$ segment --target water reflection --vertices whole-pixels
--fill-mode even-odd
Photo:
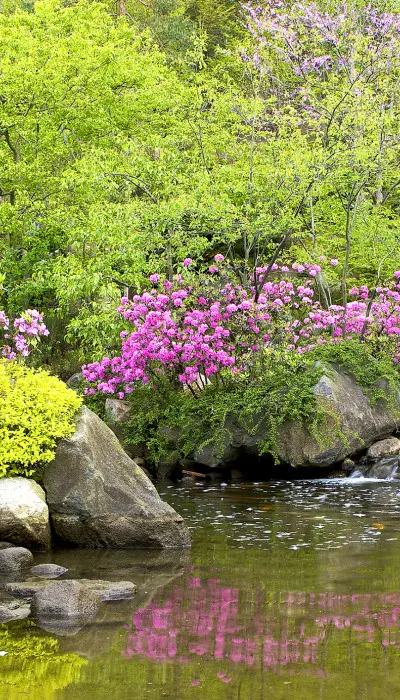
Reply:
[[[340,637],[355,644],[363,643],[400,647],[400,593],[386,594],[351,594],[288,592],[266,594],[262,589],[255,590],[250,597],[248,588],[226,588],[215,577],[203,581],[198,577],[190,577],[181,585],[175,585],[166,595],[135,612],[131,624],[124,627],[129,630],[126,647],[121,651],[125,658],[144,657],[158,663],[165,662],[189,663],[195,657],[229,661],[234,663],[273,669],[290,665],[321,664],[336,633],[336,642],[340,643]]]
[[[64,550],[53,554],[52,560],[69,568],[68,576],[132,580],[138,585],[139,593],[134,601],[102,607],[95,624],[89,625],[75,636],[57,638],[57,654],[64,685],[44,684],[40,700],[125,700],[167,697],[182,700],[197,698],[212,700],[365,700],[397,699],[400,695],[400,485],[395,483],[350,484],[332,481],[210,486],[190,484],[171,488],[166,484],[160,491],[185,516],[192,530],[194,545],[191,552],[121,552]],[[17,656],[7,659],[7,677],[23,677]],[[48,659],[29,659],[30,674],[34,668],[43,679]],[[75,664],[73,676],[61,671],[64,659],[83,659],[85,663]],[[36,627],[35,636],[46,640],[54,638]],[[0,675],[0,700],[10,700],[7,694],[2,695],[2,680]],[[19,633],[22,641],[28,636],[22,625]],[[50,558],[40,553],[37,561]]]

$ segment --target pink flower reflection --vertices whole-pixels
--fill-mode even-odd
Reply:
[[[328,640],[333,635],[347,643],[350,632],[358,642],[393,647],[400,647],[400,593],[384,594],[340,594],[329,592],[312,593],[294,592],[265,593],[262,588],[252,591],[225,586],[220,579],[204,579],[192,575],[181,585],[168,586],[148,605],[134,613],[131,625],[124,625],[127,635],[127,643],[122,655],[127,659],[137,656],[147,658],[155,663],[184,663],[198,661],[229,664],[230,673],[218,670],[217,677],[223,682],[231,682],[232,671],[240,666],[269,669],[273,672],[291,674],[298,666],[308,666],[308,672],[316,675],[326,673],[318,667],[322,656],[329,652]]]

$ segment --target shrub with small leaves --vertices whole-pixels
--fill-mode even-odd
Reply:
[[[43,370],[34,370],[16,362],[0,359],[0,477],[11,476],[30,476],[42,465],[52,460],[58,440],[74,433],[74,416],[82,403],[80,397],[60,380]]]

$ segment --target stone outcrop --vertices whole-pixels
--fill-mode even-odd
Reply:
[[[325,426],[321,427],[320,433],[314,436],[307,425],[298,421],[288,422],[280,428],[278,442],[278,453],[281,460],[294,466],[315,467],[328,467],[368,447],[378,439],[395,431],[400,422],[400,396],[394,397],[394,404],[383,399],[372,403],[367,394],[357,383],[354,377],[342,370],[331,368],[319,381],[315,387],[314,391],[318,406],[325,413]],[[385,391],[390,396],[389,386],[383,380],[379,388]]]
[[[130,547],[145,548],[180,548],[190,546],[190,537],[182,517],[160,498],[152,483],[138,466],[124,451],[114,434],[92,411],[84,406],[78,415],[75,434],[70,438],[63,440],[58,446],[54,460],[46,467],[44,481],[53,529],[59,538],[77,545],[122,548]]]
[[[131,405],[126,401],[118,399],[107,398],[105,402],[105,418],[107,422],[110,426],[116,425],[121,426],[128,421],[131,415]]]
[[[124,443],[126,425],[130,420],[132,413],[132,406],[128,401],[112,398],[107,398],[105,402],[105,422],[110,428],[121,442]],[[125,444],[124,448],[128,455],[141,467],[145,467],[146,444],[142,443],[134,445]]]
[[[36,549],[48,549],[51,545],[51,538],[49,520],[49,514],[44,491],[34,480],[19,477],[0,479],[0,538],[8,541],[16,545],[21,545]]]
[[[66,383],[68,387],[76,391],[78,391],[81,387],[84,382],[83,375],[82,377],[82,372],[77,372],[67,379]]]
[[[354,377],[341,369],[329,367],[314,388],[314,392],[318,408],[324,419],[315,432],[307,421],[288,421],[281,425],[278,431],[276,451],[281,462],[295,467],[326,468],[338,463],[367,448],[378,440],[396,431],[400,423],[400,395],[390,396],[390,388],[383,379],[379,386],[391,398],[390,402],[382,399],[372,403],[367,394],[357,383]],[[255,431],[246,431],[235,416],[231,415],[226,418],[227,432],[223,449],[218,453],[211,444],[194,452],[196,462],[211,469],[220,468],[233,463],[239,458],[245,459],[244,454],[256,458],[259,453],[259,444],[266,436],[266,426],[261,414],[254,417]]]

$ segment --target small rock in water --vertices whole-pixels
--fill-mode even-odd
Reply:
[[[7,576],[19,573],[33,564],[33,555],[28,549],[21,547],[12,547],[6,549],[0,550],[0,574]]]
[[[391,457],[387,458],[380,459],[376,464],[375,463],[367,473],[367,476],[371,478],[383,479],[387,479],[393,477],[394,473],[398,467],[398,457]]]
[[[8,583],[5,588],[6,592],[15,597],[31,599],[39,592],[51,586],[54,592],[58,586],[61,594],[64,589],[64,584],[72,585],[77,584],[96,595],[102,601],[130,600],[136,594],[136,585],[129,581],[115,582],[111,582],[99,580],[91,580],[87,579],[54,581],[45,579],[20,582],[16,582]]]
[[[347,474],[349,474],[354,471],[356,467],[356,463],[351,459],[350,458],[346,458],[343,462],[341,466],[342,470]]]
[[[134,597],[137,589],[134,583],[127,581],[112,582],[97,580],[81,579],[80,583],[87,587],[99,596],[102,601],[109,601],[128,600]]]
[[[380,459],[384,457],[389,457],[400,454],[400,440],[395,437],[391,437],[386,439],[379,441],[370,446],[367,452],[367,457],[370,459]]]
[[[44,622],[48,622],[57,621],[58,625],[72,626],[81,625],[86,623],[94,618],[98,610],[100,601],[96,593],[84,586],[78,581],[71,580],[65,581],[51,582],[35,592],[32,602],[32,612],[35,619]]]
[[[43,564],[34,566],[30,569],[30,573],[37,577],[42,578],[49,579],[56,578],[67,572],[69,570],[66,568],[58,565],[52,564]]]

